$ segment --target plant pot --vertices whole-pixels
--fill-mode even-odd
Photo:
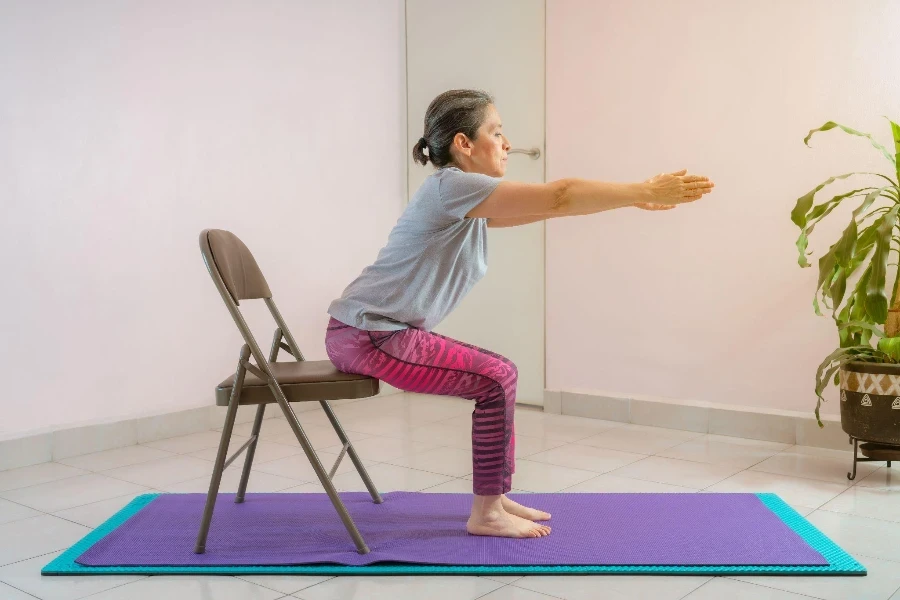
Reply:
[[[847,364],[841,369],[840,384],[840,409],[842,430],[852,437],[864,441],[893,446],[900,446],[900,365],[894,364],[852,362]]]

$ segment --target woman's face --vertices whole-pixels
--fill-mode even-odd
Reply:
[[[507,154],[510,148],[509,140],[503,135],[500,117],[494,105],[489,105],[485,110],[485,118],[479,129],[475,140],[470,140],[462,134],[458,134],[454,140],[455,158],[460,169],[467,172],[476,172],[495,177],[501,177],[505,174],[507,163]]]

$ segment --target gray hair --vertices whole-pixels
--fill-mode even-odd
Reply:
[[[412,152],[413,159],[424,166],[430,161],[439,168],[454,162],[450,150],[456,133],[462,133],[474,142],[478,130],[484,120],[486,108],[494,102],[493,98],[483,90],[449,90],[441,94],[432,101],[427,109],[424,121],[424,134],[415,145]],[[428,155],[423,151],[428,149]]]

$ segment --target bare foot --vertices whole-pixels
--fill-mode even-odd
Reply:
[[[550,534],[550,527],[537,524],[531,521],[506,512],[502,508],[490,512],[471,515],[466,526],[467,532],[473,535],[518,538],[542,537]]]
[[[551,516],[549,513],[535,509],[523,506],[502,494],[501,499],[502,506],[505,511],[513,515],[532,521],[543,521],[550,520]]]

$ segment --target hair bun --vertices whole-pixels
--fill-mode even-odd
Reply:
[[[427,147],[427,141],[425,137],[421,137],[418,142],[418,143],[423,149]]]

